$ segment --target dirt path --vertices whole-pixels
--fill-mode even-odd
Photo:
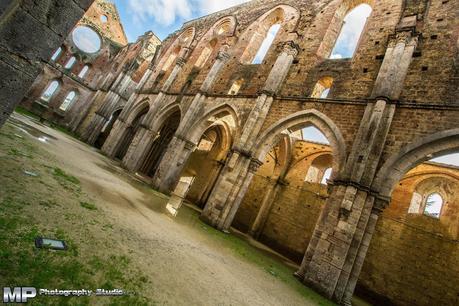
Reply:
[[[301,285],[288,275],[291,268],[283,267],[281,261],[276,263],[261,252],[236,240],[234,236],[228,237],[214,230],[200,222],[193,210],[182,208],[177,219],[173,219],[162,212],[167,200],[127,173],[114,162],[103,156],[96,150],[63,134],[16,113],[12,119],[34,128],[22,127],[22,131],[33,139],[41,138],[35,144],[54,157],[58,166],[79,179],[84,193],[95,202],[111,225],[111,230],[107,232],[92,232],[91,234],[105,242],[105,246],[97,248],[102,252],[128,253],[131,258],[150,279],[145,291],[157,304],[178,305],[320,305],[329,303]],[[16,121],[15,125],[20,129],[20,123]],[[107,234],[112,241],[107,242]]]

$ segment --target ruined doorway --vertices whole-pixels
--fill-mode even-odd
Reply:
[[[121,143],[115,156],[117,158],[121,160],[124,158],[136,134],[139,129],[142,122],[142,121],[148,112],[149,108],[147,104],[145,107],[141,109],[135,118],[127,129],[125,134],[121,141]]]
[[[112,114],[109,120],[104,126],[101,131],[95,143],[95,147],[99,149],[101,149],[110,134],[111,131],[122,110],[123,109],[119,109]]]
[[[161,128],[157,137],[154,141],[143,164],[139,170],[140,173],[144,174],[149,177],[153,177],[174,135],[177,130],[180,123],[181,115],[180,111],[176,111],[166,119]]]
[[[192,185],[185,199],[202,209],[203,209],[208,198],[214,186],[216,181],[222,170],[230,145],[226,138],[227,132],[224,126],[219,124],[211,127],[205,131],[194,152],[190,155],[185,168],[181,176],[191,176],[195,177]]]

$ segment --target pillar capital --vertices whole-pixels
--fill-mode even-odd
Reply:
[[[288,41],[281,43],[282,51],[283,52],[294,57],[295,57],[298,55],[299,51],[299,47],[295,42],[290,40],[291,41]]]
[[[230,58],[230,55],[225,51],[219,51],[217,55],[217,60],[226,61]]]
[[[179,140],[185,143],[185,148],[188,150],[193,150],[196,146],[197,145],[193,142],[189,140],[184,136],[179,134],[175,134],[174,137]]]
[[[257,159],[252,159],[249,165],[249,172],[254,173],[256,173],[260,167],[263,163],[259,160]]]
[[[186,60],[182,57],[181,57],[177,59],[176,64],[178,66],[182,67],[186,64]]]

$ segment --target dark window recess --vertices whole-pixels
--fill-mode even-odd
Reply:
[[[438,37],[438,35],[432,35],[430,38],[433,40],[437,39]]]
[[[413,53],[413,57],[421,57],[422,55],[421,51],[416,51]]]
[[[381,42],[377,41],[376,40],[375,45],[379,45],[380,43]]]
[[[376,58],[374,59],[379,60],[383,60],[384,59],[384,55],[378,55],[374,57]]]
[[[428,67],[426,66],[424,66],[420,69],[423,71],[427,71],[428,69]]]
[[[363,71],[363,73],[367,73],[368,72],[368,68],[364,68]]]

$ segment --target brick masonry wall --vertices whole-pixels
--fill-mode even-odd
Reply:
[[[0,127],[20,101],[42,69],[43,63],[49,60],[53,52],[62,42],[76,23],[83,15],[93,1],[87,0],[60,1],[56,0],[43,1],[38,4],[32,1],[6,0],[0,6]]]
[[[459,281],[458,276],[459,250],[458,242],[459,234],[459,169],[436,164],[426,163],[418,166],[406,174],[394,191],[392,202],[384,212],[377,225],[359,281],[357,293],[378,304],[390,302],[399,305],[430,305],[434,304],[449,305],[457,304]],[[310,143],[300,148],[297,143],[292,154],[297,161],[285,178],[286,185],[282,186],[275,200],[259,240],[284,255],[299,263],[307,247],[320,213],[326,201],[327,195],[326,187],[319,184],[304,183],[304,179],[313,159],[310,154],[316,150],[322,150],[323,146],[318,146]],[[275,184],[273,151],[255,176],[236,216],[233,226],[242,231],[248,232],[256,217],[266,190]],[[433,185],[435,191],[441,188],[448,194],[439,220],[419,214],[407,214],[416,185],[435,178]],[[443,185],[437,180],[448,182]]]
[[[392,201],[378,222],[360,278],[359,293],[368,294],[369,287],[374,296],[385,296],[398,305],[457,305],[459,301],[459,239],[459,168],[448,168],[431,164],[422,164],[406,174],[394,191]],[[419,184],[435,178],[433,191],[445,190],[443,207],[440,219],[429,217],[422,214],[407,214],[414,191]]]

